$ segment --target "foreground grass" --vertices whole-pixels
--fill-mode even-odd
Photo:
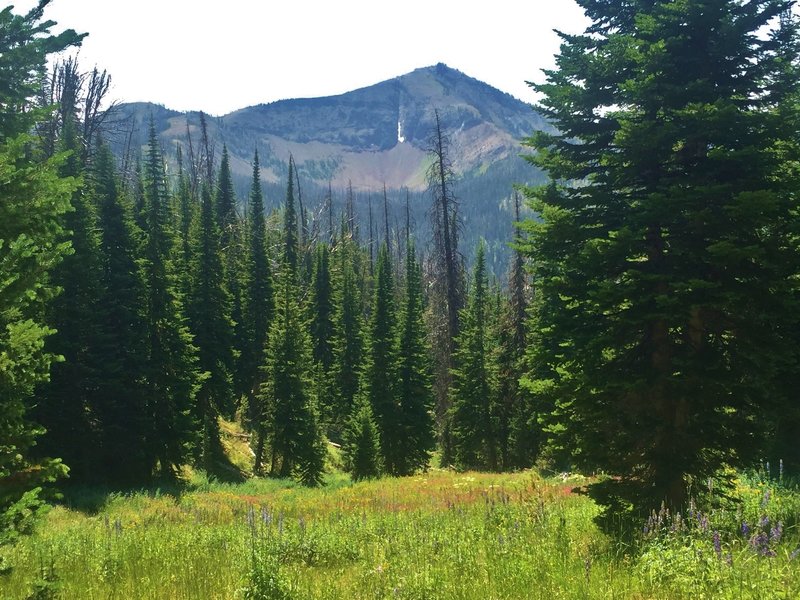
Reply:
[[[69,506],[54,507],[34,536],[13,549],[14,573],[0,581],[0,598],[128,599],[287,598],[308,599],[399,598],[413,599],[642,598],[800,598],[800,559],[790,556],[797,546],[800,501],[795,493],[752,481],[739,484],[743,502],[734,510],[677,519],[664,513],[637,550],[622,554],[594,525],[595,504],[569,491],[581,481],[545,481],[532,472],[504,475],[434,471],[423,476],[352,484],[343,476],[331,476],[324,488],[308,490],[286,481],[252,480],[239,484],[211,484],[200,479],[181,493],[142,492],[125,495],[72,494]],[[750,520],[745,536],[735,532],[741,520]],[[780,518],[780,537],[769,538]]]

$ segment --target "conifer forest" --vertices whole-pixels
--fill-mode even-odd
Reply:
[[[279,599],[800,598],[800,104],[800,26],[793,0],[576,0],[591,24],[579,35],[562,33],[554,65],[536,85],[536,111],[548,125],[521,138],[530,173],[542,173],[544,184],[510,184],[502,263],[473,217],[465,223],[447,106],[429,106],[423,193],[377,188],[366,203],[351,186],[314,186],[294,155],[286,153],[282,180],[265,185],[263,155],[254,144],[246,189],[237,183],[236,156],[209,134],[212,118],[200,112],[197,127],[168,146],[150,115],[142,145],[127,143],[109,91],[112,75],[75,57],[86,34],[58,28],[47,16],[49,0],[26,12],[0,10],[0,599],[211,598]]]

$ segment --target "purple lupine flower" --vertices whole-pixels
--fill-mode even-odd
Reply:
[[[741,525],[741,530],[742,536],[746,538],[748,537],[750,532],[750,528],[749,524],[745,521],[743,521]]]
[[[783,524],[780,520],[770,531],[770,541],[775,544],[779,543],[782,537],[783,529]]]
[[[799,547],[793,551],[789,556],[789,560],[793,560],[800,556],[800,547]]]
[[[770,479],[770,464],[768,460],[766,463],[766,469],[767,479]]]
[[[783,482],[782,481],[783,479],[784,467],[783,461],[781,458],[779,461],[779,481]]]
[[[700,528],[702,532],[707,532],[709,528],[709,523],[708,516],[704,515],[700,518],[699,522]]]
[[[714,550],[718,558],[721,558],[722,553],[721,546],[721,537],[719,531],[714,531],[712,539],[713,541]]]
[[[766,488],[762,499],[761,508],[765,508],[769,502],[771,497],[771,492],[769,488]]]
[[[268,526],[272,523],[272,515],[270,511],[266,507],[262,507],[261,512],[261,516],[263,525]]]
[[[760,520],[759,523],[759,527],[763,529],[767,529],[769,526],[769,518],[767,515],[763,515]]]

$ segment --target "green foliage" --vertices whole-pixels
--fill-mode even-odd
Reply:
[[[461,329],[456,341],[456,349],[454,356],[453,382],[451,404],[451,423],[456,463],[461,468],[497,470],[498,464],[496,430],[496,416],[492,408],[495,391],[490,371],[488,339],[489,302],[487,296],[488,285],[485,264],[484,246],[480,244],[477,251],[472,283],[467,306],[462,312],[460,318]]]
[[[52,271],[53,282],[62,292],[51,302],[48,312],[48,320],[57,331],[49,339],[46,346],[48,351],[64,358],[51,367],[50,380],[36,392],[35,418],[47,431],[40,444],[41,453],[61,457],[70,468],[72,480],[84,481],[98,473],[95,467],[96,432],[89,422],[99,400],[97,396],[102,358],[99,353],[100,331],[97,315],[100,305],[100,262],[96,215],[90,195],[83,184],[71,197],[72,210],[64,216],[64,229],[73,251]],[[61,175],[78,178],[83,175],[79,157],[83,153],[78,140],[74,119],[68,116],[61,133],[60,148],[68,156],[61,168]]]
[[[573,453],[576,464],[585,469],[602,469],[614,477],[590,489],[611,513],[633,508],[638,516],[663,500],[676,509],[686,502],[689,478],[708,478],[727,465],[742,466],[753,460],[766,438],[758,432],[771,411],[794,404],[780,380],[797,367],[797,278],[800,259],[796,243],[797,135],[796,22],[788,13],[790,3],[779,0],[650,2],[580,2],[593,22],[584,35],[564,36],[557,67],[537,89],[543,96],[540,108],[559,133],[537,133],[529,142],[536,151],[530,161],[548,172],[554,184],[531,192],[531,204],[543,220],[526,224],[531,237],[525,248],[532,259],[538,295],[529,387],[538,405],[555,407],[548,426]]]
[[[293,272],[285,262],[276,296],[276,314],[270,329],[265,368],[265,382],[262,386],[260,394],[268,413],[265,426],[270,433],[270,442],[273,454],[272,471],[282,477],[287,477],[297,474],[302,481],[309,485],[316,485],[320,480],[324,466],[325,444],[312,392],[312,383],[310,379],[311,355],[310,342],[302,312],[297,300],[297,289]]]
[[[163,475],[171,476],[177,468],[187,462],[189,445],[195,440],[196,429],[190,414],[195,398],[198,380],[196,350],[185,322],[182,303],[177,290],[177,280],[172,259],[173,242],[163,161],[155,130],[151,122],[147,155],[144,168],[145,212],[145,232],[146,236],[143,261],[146,293],[147,365],[144,374],[147,390],[149,431],[147,436],[148,452],[152,469],[158,468]]]
[[[354,412],[350,419],[345,435],[344,455],[346,467],[355,481],[379,477],[381,470],[381,454],[379,430],[374,420],[371,404],[365,400],[361,400],[356,404]]]
[[[335,270],[332,274],[334,285],[334,333],[332,343],[334,363],[331,372],[335,406],[332,415],[332,420],[338,428],[343,427],[345,421],[352,413],[359,384],[363,355],[361,295],[357,280],[356,257],[358,250],[353,242],[344,237],[336,246]]]
[[[51,271],[70,250],[62,228],[64,215],[70,210],[70,198],[79,185],[77,179],[59,174],[67,158],[64,154],[40,163],[32,159],[32,140],[25,135],[43,113],[32,110],[30,104],[38,89],[48,55],[79,43],[82,37],[69,30],[57,36],[50,35],[51,21],[41,21],[46,2],[41,2],[25,16],[13,15],[11,5],[0,11],[0,118],[0,303],[0,549],[17,540],[20,534],[29,532],[43,505],[41,486],[65,475],[67,470],[59,459],[32,459],[32,449],[43,430],[30,420],[30,399],[35,387],[47,380],[51,363],[56,359],[45,347],[45,341],[54,331],[44,323],[43,317],[47,304],[57,292],[49,277]],[[0,554],[0,576],[11,567]]]
[[[401,441],[404,434],[404,429],[396,394],[397,378],[396,317],[394,291],[394,284],[388,248],[384,242],[379,250],[375,274],[375,288],[370,321],[368,326],[366,359],[361,384],[362,392],[369,401],[379,431],[383,465],[388,474],[397,474],[404,470]]]
[[[232,371],[234,367],[233,342],[233,324],[231,320],[231,298],[225,286],[219,230],[215,219],[214,208],[209,189],[204,185],[200,213],[200,221],[196,224],[193,253],[191,296],[188,303],[189,320],[198,352],[198,367],[204,374],[194,405],[196,422],[202,433],[196,458],[210,471],[214,460],[220,454],[217,418],[221,408],[232,404]]]
[[[284,209],[283,238],[283,259],[291,272],[297,274],[299,257],[298,222],[294,194],[294,161],[290,155],[286,197]]]
[[[430,461],[431,452],[435,446],[433,411],[434,402],[431,378],[431,352],[427,342],[424,315],[421,265],[417,262],[414,242],[409,240],[406,253],[405,291],[399,318],[397,359],[397,398],[401,420],[395,425],[400,430],[397,469],[398,474],[406,475],[427,467]]]
[[[107,146],[101,146],[95,160],[92,191],[98,208],[100,271],[100,296],[95,317],[101,330],[98,352],[103,358],[94,410],[98,425],[99,448],[92,450],[100,456],[99,473],[104,481],[134,483],[147,481],[151,470],[145,442],[149,426],[145,385],[143,375],[147,363],[146,326],[143,309],[145,292],[138,256],[131,206],[119,191],[113,156]]]

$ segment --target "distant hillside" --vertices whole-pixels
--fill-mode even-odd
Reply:
[[[444,129],[451,139],[453,164],[460,177],[457,189],[465,224],[461,247],[467,255],[479,236],[485,237],[496,266],[501,267],[511,226],[512,214],[509,199],[513,183],[535,183],[542,177],[520,157],[522,138],[549,126],[529,105],[441,63],[342,95],[320,98],[286,100],[244,108],[221,117],[208,118],[209,132],[218,158],[223,142],[231,154],[231,165],[242,195],[246,192],[253,152],[257,147],[263,167],[262,176],[270,203],[280,204],[290,153],[298,164],[303,192],[312,208],[321,202],[322,192],[331,183],[340,202],[343,190],[352,182],[362,217],[368,194],[381,194],[385,183],[394,207],[406,196],[398,190],[410,190],[416,219],[423,233],[427,203],[425,176],[429,160],[425,149],[433,129],[434,110],[438,108]],[[188,130],[196,152],[199,142],[199,112],[182,113],[149,103],[121,104],[118,115],[124,135],[120,135],[115,148],[119,156],[144,144],[151,114],[168,157],[178,144],[188,153]]]

